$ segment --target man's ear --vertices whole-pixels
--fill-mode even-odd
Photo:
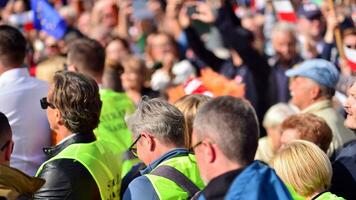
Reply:
[[[205,160],[209,163],[213,163],[216,159],[216,155],[217,151],[216,153],[217,150],[215,145],[211,143],[204,143],[202,144],[204,149],[203,151],[205,151],[205,155],[207,155],[206,159],[208,160]]]
[[[5,161],[9,162],[11,157],[11,155],[13,151],[14,145],[14,143],[11,139],[10,143],[5,150]]]
[[[145,145],[149,145],[150,152],[151,150],[152,152],[155,148],[156,147],[156,143],[153,136],[147,133],[143,132],[141,135],[142,139],[143,137],[143,143],[144,141]]]
[[[55,113],[56,123],[59,125],[64,126],[64,121],[62,117],[61,112],[57,109],[55,109]]]
[[[315,86],[312,86],[310,91],[311,97],[314,101],[315,100],[319,98],[321,91],[320,87],[317,85],[313,85]]]

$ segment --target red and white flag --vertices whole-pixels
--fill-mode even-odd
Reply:
[[[31,11],[23,12],[24,13],[12,14],[9,18],[9,22],[10,24],[15,26],[19,26],[23,27],[24,30],[27,31],[34,29],[33,22],[34,14],[32,10]]]
[[[184,88],[185,94],[189,95],[192,94],[201,94],[212,97],[213,95],[203,84],[201,80],[198,78],[191,78],[193,79],[189,79],[184,85]]]
[[[284,21],[294,23],[297,21],[297,16],[290,1],[288,0],[274,0],[276,1],[272,1],[273,5],[274,8],[277,14],[277,16],[280,21]]]
[[[344,47],[344,51],[346,59],[346,61],[349,67],[350,67],[352,71],[356,71],[356,50],[354,49],[349,48],[345,46]]]

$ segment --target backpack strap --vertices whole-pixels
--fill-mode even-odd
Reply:
[[[189,199],[195,195],[196,193],[200,191],[200,190],[191,180],[178,170],[173,167],[166,165],[162,165],[158,167],[153,171],[150,174],[163,177],[168,179],[174,182],[187,192],[189,195]]]

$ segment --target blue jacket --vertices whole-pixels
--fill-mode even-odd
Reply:
[[[128,186],[128,187],[123,195],[123,200],[129,200],[133,199],[140,200],[144,199],[147,200],[159,200],[159,198],[153,186],[147,177],[142,175],[148,174],[154,169],[161,163],[164,161],[177,156],[182,155],[188,154],[189,152],[187,149],[179,148],[173,150],[168,152],[164,155],[147,166],[147,167],[140,171],[141,176],[138,177],[133,180]]]
[[[255,161],[250,165],[235,179],[230,188],[225,198],[226,200],[243,199],[256,200],[260,199],[267,200],[275,200],[280,199],[287,200],[292,198],[287,188],[284,184],[276,174],[274,170],[259,161]]]
[[[237,176],[232,183],[224,199],[229,200],[235,200],[239,199],[248,200],[279,200],[277,199],[286,200],[292,199],[292,198],[287,188],[284,184],[276,174],[274,170],[259,161],[254,161]],[[200,194],[198,200],[205,200],[204,196]]]

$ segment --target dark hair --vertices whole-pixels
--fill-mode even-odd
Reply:
[[[4,140],[8,140],[10,135],[10,139],[12,134],[12,133],[10,125],[8,119],[4,113],[0,112],[0,144],[2,144],[7,141]]]
[[[94,40],[87,38],[81,38],[76,40],[71,44],[69,49],[68,56],[69,64],[73,65],[82,73],[89,75],[93,77],[102,76],[104,70],[105,58],[105,50],[100,43]]]
[[[293,115],[289,117],[283,122],[281,126],[282,130],[283,131],[287,129],[294,129],[298,131],[300,133],[301,137],[300,139],[305,140],[312,142],[318,146],[326,153],[328,149],[332,140],[333,134],[332,136],[332,131],[324,119],[313,114],[309,113],[303,113],[305,114],[301,114]]]
[[[215,142],[222,151],[226,157],[228,159],[242,165],[247,165],[253,161],[256,153],[258,143],[259,131],[259,127],[257,117],[255,111],[249,102],[243,99],[230,96],[224,96],[222,97],[218,97],[209,101],[199,108],[194,120],[193,129],[199,139],[207,137]]]
[[[4,67],[18,67],[22,65],[23,64],[26,53],[26,40],[20,31],[13,27],[6,25],[0,25],[0,61]]]
[[[91,132],[98,126],[102,103],[100,99],[99,90],[97,83],[91,78],[83,74],[65,71],[60,71],[55,73],[54,80],[54,87],[49,99],[60,112],[62,116],[66,128],[67,128],[73,133],[82,133]]]
[[[353,28],[348,28],[343,31],[342,34],[343,38],[344,38],[350,35],[356,35],[356,27],[351,27]]]
[[[120,42],[127,51],[131,53],[130,45],[128,41],[125,39],[119,36],[113,36],[113,37],[108,44],[110,44],[112,42],[116,41]]]

